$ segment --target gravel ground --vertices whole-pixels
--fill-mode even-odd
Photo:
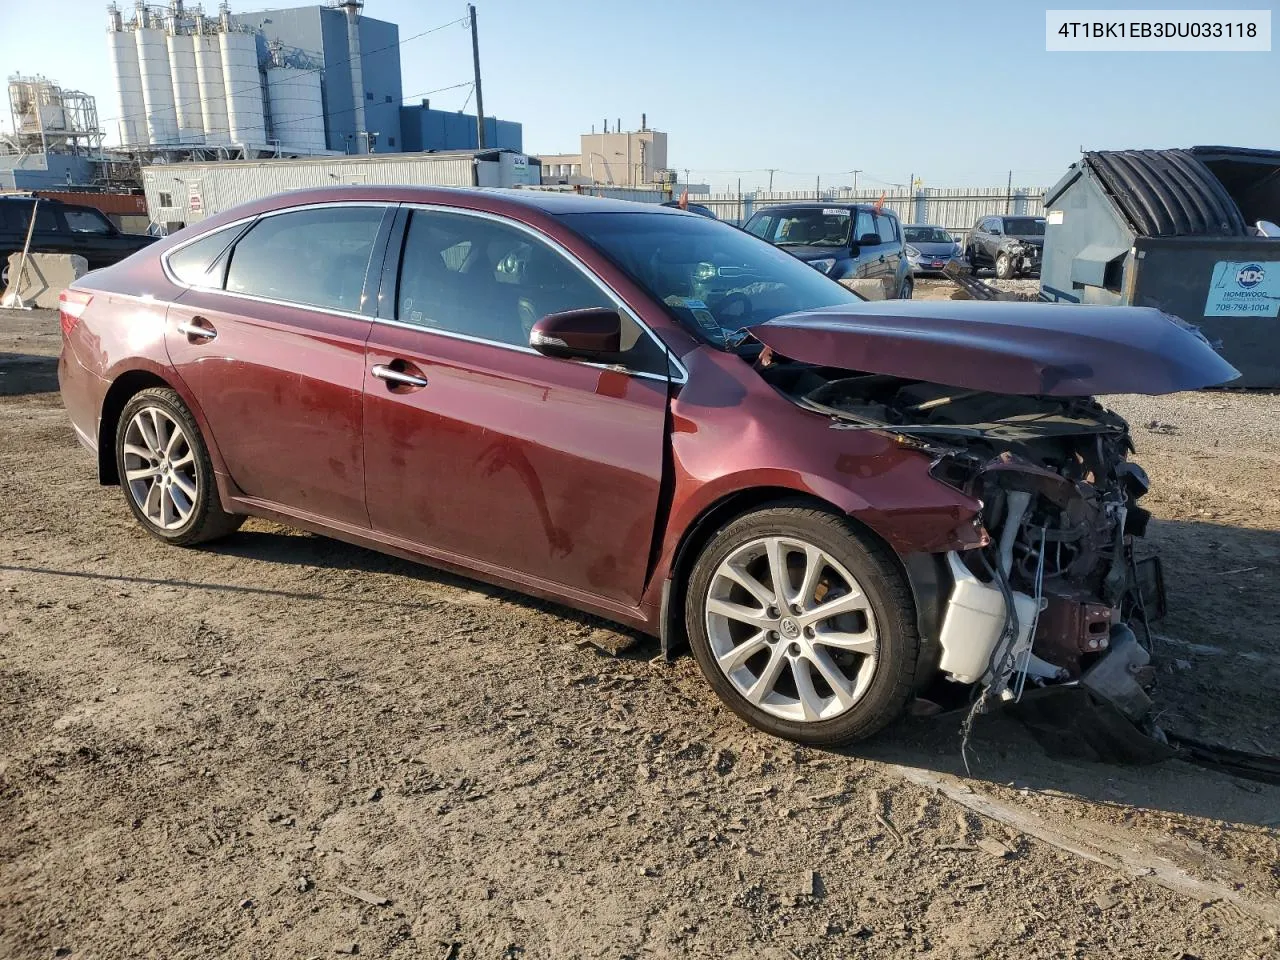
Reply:
[[[953,715],[903,722],[854,752],[798,749],[747,730],[716,703],[689,659],[656,665],[656,645],[579,614],[266,522],[252,521],[226,542],[196,551],[167,548],[141,533],[116,488],[99,488],[53,391],[56,317],[0,314],[0,758],[0,958],[236,957],[681,957],[787,958],[934,956],[1245,958],[1280,954],[1280,789],[1173,761],[1142,768],[1053,761],[1020,726],[999,715],[981,718],[966,777]],[[1277,397],[1218,392],[1159,399],[1118,398],[1153,479],[1154,543],[1165,555],[1172,607],[1160,653],[1160,703],[1171,730],[1274,749],[1279,736],[1280,601],[1269,588],[1280,569],[1280,498],[1275,489]]]

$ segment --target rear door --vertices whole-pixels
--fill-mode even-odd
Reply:
[[[263,216],[247,227],[230,227],[205,238],[203,251],[179,247],[166,258],[170,274],[191,287],[168,310],[166,341],[171,361],[200,404],[233,481],[247,497],[306,516],[359,528],[369,526],[364,504],[363,413],[364,348],[371,326],[372,300],[364,295],[371,262],[380,264],[394,210],[383,205],[336,204],[288,210]]]
[[[368,506],[372,527],[432,554],[486,571],[632,607],[643,591],[662,474],[668,382],[666,356],[649,333],[623,309],[626,367],[607,367],[543,356],[527,346],[532,322],[549,313],[591,306],[619,307],[620,303],[576,258],[531,229],[489,215],[421,208],[407,212],[401,258],[390,257],[380,293],[381,312],[368,341],[364,416]]]
[[[880,248],[880,262],[882,266],[882,276],[892,281],[895,295],[903,274],[904,260],[900,227],[896,217],[885,209],[874,215],[876,230],[882,241]]]

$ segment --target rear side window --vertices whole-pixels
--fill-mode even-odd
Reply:
[[[167,263],[170,270],[181,283],[192,286],[215,288],[222,288],[225,263],[223,255],[235,239],[244,229],[243,223],[214,231],[180,248],[168,256]]]
[[[225,290],[291,303],[356,313],[360,310],[365,278],[384,211],[382,207],[356,206],[317,208],[267,216],[258,221],[233,248],[226,279]]]
[[[86,209],[66,208],[63,213],[69,230],[73,233],[106,235],[112,232],[111,224],[101,213],[95,210]]]
[[[4,226],[11,230],[16,230],[25,234],[30,223],[31,213],[34,206],[38,209],[35,228],[38,232],[62,232],[53,208],[47,203],[34,204],[25,202],[15,202],[10,205],[6,200],[5,205],[6,215],[4,219]]]

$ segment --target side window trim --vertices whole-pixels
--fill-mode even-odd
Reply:
[[[638,326],[642,335],[650,337],[666,357],[668,370],[666,374],[621,367],[628,375],[680,384],[687,382],[687,372],[678,359],[672,355],[666,344],[611,287],[593,273],[579,258],[553,238],[515,219],[482,211],[440,204],[408,203],[401,205],[393,230],[398,238],[387,249],[379,290],[379,312],[375,318],[377,322],[414,330],[431,335],[471,341],[518,352],[541,355],[533,348],[441,329],[429,328],[399,320],[395,316],[401,266],[404,253],[408,219],[413,211],[446,213],[495,222],[518,230],[541,242],[568,262],[614,303],[618,310]],[[575,361],[581,365],[604,369],[617,369],[616,365]]]

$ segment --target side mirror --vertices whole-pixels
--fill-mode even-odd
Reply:
[[[875,233],[868,233],[860,236],[857,242],[858,246],[879,246],[883,241],[879,234]]]
[[[621,342],[621,319],[617,311],[607,308],[593,307],[549,314],[538,320],[530,330],[529,346],[546,356],[595,360],[612,360],[619,354]]]

